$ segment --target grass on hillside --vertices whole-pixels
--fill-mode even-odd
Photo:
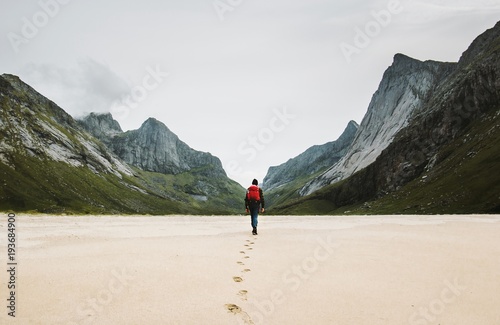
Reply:
[[[330,201],[323,199],[332,189],[346,185],[346,180],[326,187],[308,196],[289,201],[273,209],[270,213],[299,215],[318,214],[367,214],[371,215],[382,214],[459,214],[482,213],[500,213],[500,145],[500,127],[498,119],[498,112],[494,112],[490,117],[483,119],[480,123],[476,123],[461,137],[441,149],[439,155],[442,161],[432,169],[424,173],[395,192],[386,195],[377,199],[348,206],[336,206]]]
[[[143,172],[136,169],[137,177],[123,176],[123,180],[114,175],[105,173],[95,174],[89,169],[85,167],[73,167],[65,163],[16,154],[13,157],[14,169],[0,162],[0,181],[2,185],[0,192],[0,210],[7,211],[26,211],[42,213],[69,214],[151,214],[155,215],[174,214],[227,214],[236,212],[235,198],[243,195],[243,189],[233,184],[225,185],[225,194],[215,199],[210,199],[205,202],[196,200],[187,194],[175,190],[175,183],[187,183],[195,181],[190,175],[181,175],[177,176]],[[164,188],[159,187],[163,181]]]

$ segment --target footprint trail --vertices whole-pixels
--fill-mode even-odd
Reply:
[[[225,307],[229,312],[242,318],[243,322],[247,324],[253,325],[254,323],[250,316],[239,306],[235,304],[226,304]],[[243,248],[247,251],[252,251],[257,237],[252,236],[252,240],[248,238],[243,245]],[[240,289],[236,295],[243,301],[247,301],[249,292],[244,289]],[[240,276],[233,276],[232,278],[234,283],[240,283],[244,281],[244,278]],[[248,259],[251,257],[244,250],[240,250],[239,253],[242,254],[244,259]],[[248,274],[252,270],[249,268],[242,268],[241,273]],[[246,266],[242,261],[237,261],[236,263],[241,266]]]

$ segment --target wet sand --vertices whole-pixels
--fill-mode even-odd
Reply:
[[[500,216],[386,216],[364,217],[297,217],[259,216],[259,236],[251,235],[249,216],[215,217],[67,217],[16,215],[16,318],[8,316],[7,216],[0,216],[0,262],[5,270],[0,277],[0,298],[4,303],[0,313],[0,323],[5,324],[354,324],[358,325],[395,324],[500,324]]]

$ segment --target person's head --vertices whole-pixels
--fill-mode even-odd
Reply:
[[[253,185],[258,185],[258,181],[255,179],[253,179],[252,184]]]

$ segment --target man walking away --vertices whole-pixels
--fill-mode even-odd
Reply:
[[[264,206],[265,204],[262,189],[258,187],[258,180],[254,179],[251,186],[247,190],[245,198],[245,205],[246,213],[250,212],[251,218],[251,223],[253,231],[252,232],[253,235],[257,235],[258,215],[260,209],[263,214],[265,210]]]

